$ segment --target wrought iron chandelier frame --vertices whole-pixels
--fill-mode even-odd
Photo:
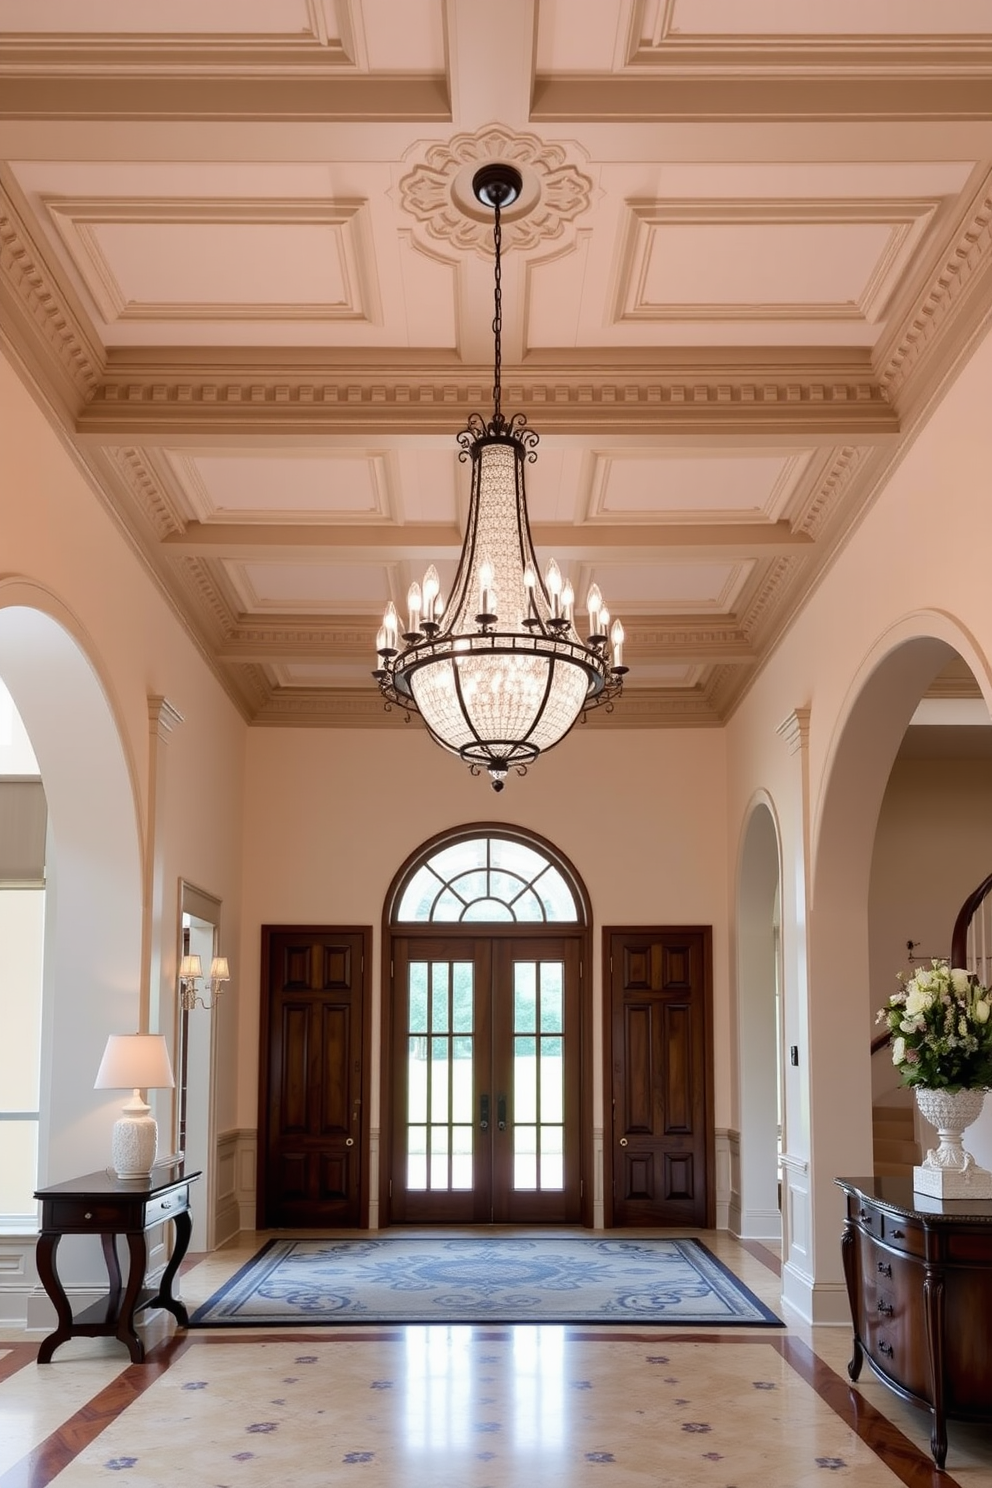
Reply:
[[[433,606],[439,590],[435,569],[430,592],[425,578],[425,615],[411,604],[408,629],[401,634],[394,605],[389,604],[377,642],[378,665],[373,674],[387,703],[421,715],[433,740],[468,763],[474,775],[486,769],[497,792],[511,767],[522,774],[537,757],[565,737],[578,718],[603,705],[610,711],[623,686],[622,629],[616,621],[611,636],[597,588],[589,602],[591,634],[581,639],[559,586],[553,593],[540,574],[530,529],[524,478],[524,464],[535,461],[538,436],[521,412],[506,418],[501,407],[502,243],[501,211],[519,195],[522,179],[514,167],[495,163],[478,170],[472,184],[478,201],[494,209],[494,365],[492,418],[474,412],[457,436],[460,462],[472,461],[472,482],[466,535],[449,601],[440,620]],[[513,562],[520,565],[522,605],[517,625],[502,624],[485,577],[486,561],[479,556],[479,533],[487,462],[491,481],[508,487],[497,499],[510,506],[505,454],[513,455],[513,513],[499,509],[499,525],[516,525]],[[531,721],[510,739],[482,733],[468,697],[472,661],[507,658],[507,677],[512,684],[515,669],[529,672]],[[448,668],[443,681],[457,714],[459,742],[446,738],[416,701],[417,676],[439,666]],[[564,681],[576,706],[572,717],[554,738],[555,724],[545,722],[558,683]],[[560,668],[577,668],[585,684],[581,702],[577,702],[576,677],[562,678]],[[469,591],[482,572],[479,608],[473,615]],[[540,681],[534,686],[533,658],[543,663],[543,697]],[[595,623],[602,614],[606,621],[600,630]],[[491,536],[495,518],[487,518]]]

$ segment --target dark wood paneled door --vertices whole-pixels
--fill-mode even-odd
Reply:
[[[708,926],[685,929],[615,930],[607,932],[607,961],[610,996],[609,1084],[612,1088],[612,1224],[710,1227],[714,1221],[713,1163],[710,932]]]
[[[579,940],[570,936],[450,936],[396,937],[393,942],[393,1105],[391,1218],[396,1222],[483,1223],[577,1222],[580,1212],[579,1149]]]
[[[263,1228],[354,1226],[362,1221],[363,1185],[367,1184],[367,1129],[363,1101],[367,1032],[366,970],[369,930],[314,927],[264,927],[262,953],[261,1060],[258,1224]]]

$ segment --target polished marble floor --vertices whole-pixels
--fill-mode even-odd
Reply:
[[[419,1326],[176,1333],[168,1316],[157,1313],[144,1328],[149,1362],[132,1367],[115,1341],[77,1339],[62,1346],[50,1367],[35,1364],[37,1340],[13,1333],[0,1338],[0,1488],[83,1488],[112,1483],[130,1488],[314,1488],[345,1483],[377,1488],[573,1488],[684,1488],[797,1488],[833,1482],[876,1488],[894,1484],[992,1487],[992,1429],[951,1423],[947,1474],[937,1474],[928,1456],[929,1418],[866,1376],[853,1388],[844,1372],[851,1345],[848,1329],[689,1329],[535,1326]],[[772,1250],[709,1232],[705,1242],[769,1306],[779,1311],[778,1261]],[[256,1251],[261,1237],[244,1234],[236,1244],[187,1265],[181,1286],[186,1305],[197,1306]]]

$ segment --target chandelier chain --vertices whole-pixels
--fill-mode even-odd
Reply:
[[[494,283],[494,316],[492,324],[494,339],[494,381],[493,388],[494,410],[494,422],[497,426],[502,422],[501,405],[501,337],[502,315],[501,260],[501,244],[502,238],[500,197],[496,193],[494,203],[494,234],[495,256]]]

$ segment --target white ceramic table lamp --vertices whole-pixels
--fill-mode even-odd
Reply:
[[[132,1089],[133,1094],[123,1107],[122,1114],[114,1125],[112,1141],[112,1162],[118,1178],[147,1178],[154,1163],[157,1147],[157,1124],[140,1093],[142,1089],[173,1087],[175,1082],[164,1035],[134,1034],[130,1035],[110,1035],[95,1083],[95,1089]]]

